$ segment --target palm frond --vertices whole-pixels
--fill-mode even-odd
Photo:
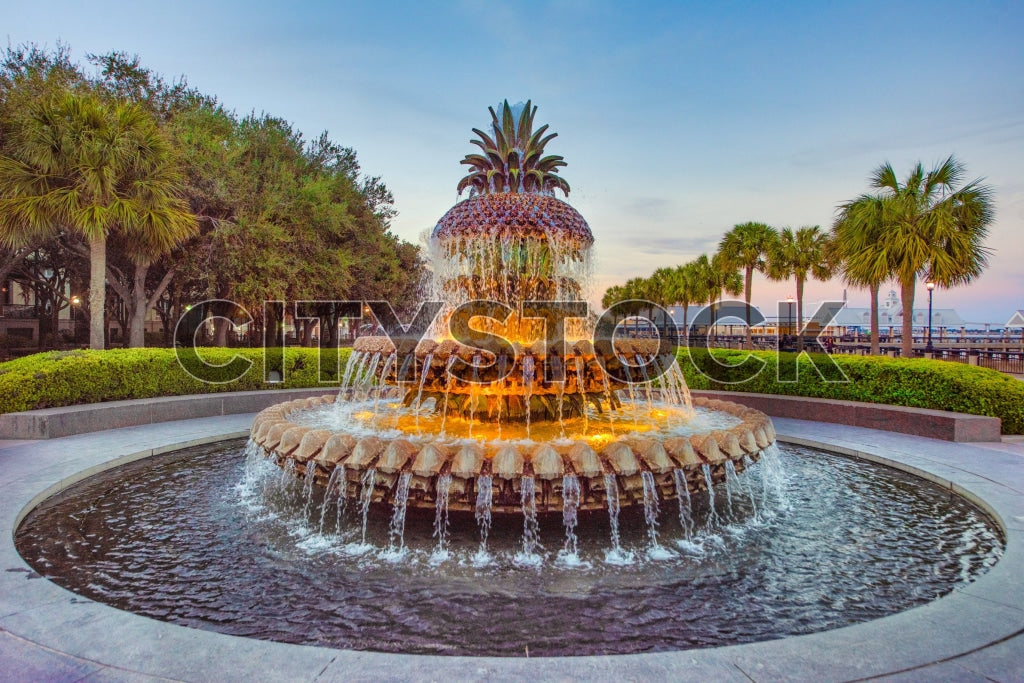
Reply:
[[[459,193],[468,188],[481,192],[552,192],[558,189],[568,195],[569,184],[557,175],[558,169],[567,165],[562,157],[557,155],[543,156],[544,146],[558,134],[545,134],[549,126],[546,124],[534,131],[533,126],[537,109],[529,100],[518,114],[514,113],[506,99],[498,108],[487,107],[493,123],[489,134],[478,129],[472,129],[478,138],[470,141],[484,153],[467,155],[460,163],[475,169],[458,183]],[[473,176],[477,172],[486,174],[486,181],[481,185]]]

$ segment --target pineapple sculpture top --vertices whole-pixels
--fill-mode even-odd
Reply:
[[[533,124],[537,109],[529,100],[517,113],[506,99],[501,107],[500,119],[492,106],[488,108],[492,118],[492,136],[477,128],[472,129],[479,138],[470,141],[482,149],[482,154],[467,154],[461,163],[471,167],[472,171],[459,182],[458,190],[460,194],[468,188],[472,194],[487,194],[504,192],[553,194],[556,188],[568,196],[570,188],[566,180],[558,176],[558,169],[567,165],[561,155],[544,155],[544,148],[558,133],[545,134],[549,126],[545,124],[533,132]]]
[[[554,197],[556,189],[568,196],[569,183],[557,173],[566,163],[561,155],[544,155],[545,146],[558,134],[549,132],[547,123],[533,130],[537,108],[531,102],[510,106],[507,100],[497,110],[488,107],[492,121],[491,132],[472,129],[478,138],[471,140],[483,153],[467,154],[461,162],[472,169],[458,184],[459,194],[468,189],[470,197],[458,203],[439,220],[432,234],[436,291],[453,304],[468,299],[497,300],[516,307],[523,300],[582,300],[583,283],[593,236],[584,218],[570,205]]]

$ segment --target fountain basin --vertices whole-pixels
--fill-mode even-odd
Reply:
[[[459,679],[467,675],[544,678],[619,677],[688,675],[728,681],[741,669],[763,678],[849,679],[879,676],[914,669],[922,675],[957,679],[967,671],[998,680],[1019,678],[1022,640],[1020,577],[1024,572],[1024,529],[1015,518],[1024,519],[1024,469],[1019,456],[969,444],[957,444],[867,429],[782,418],[774,421],[784,439],[806,442],[915,472],[979,504],[999,521],[1008,543],[1003,558],[976,582],[927,605],[881,619],[831,631],[732,647],[635,655],[629,657],[501,658],[404,657],[381,653],[288,645],[187,628],[143,617],[80,598],[48,581],[26,580],[31,571],[13,548],[14,529],[35,505],[91,473],[192,443],[247,433],[253,416],[239,415],[142,426],[9,448],[0,483],[6,494],[0,498],[0,551],[12,572],[0,572],[0,624],[7,671],[76,671],[82,676],[96,670],[171,678],[213,678],[227,671],[264,680],[320,679],[349,681],[354,677],[417,677],[429,670],[433,677]]]
[[[938,487],[889,469],[798,448],[767,456],[742,480],[695,498],[684,521],[676,507],[655,499],[655,534],[644,511],[580,513],[568,556],[562,518],[544,517],[530,530],[516,518],[495,519],[483,551],[474,521],[453,511],[450,528],[431,513],[410,512],[397,529],[391,506],[338,506],[281,473],[263,455],[236,442],[173,453],[105,473],[84,482],[33,512],[17,535],[20,550],[38,572],[88,598],[181,624],[268,639],[393,652],[483,656],[553,656],[647,652],[733,644],[830,628],[874,618],[926,602],[954,588],[970,586],[1001,554],[999,532],[978,509]]]

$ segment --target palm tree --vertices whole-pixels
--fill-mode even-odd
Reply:
[[[649,293],[651,301],[663,307],[670,305],[672,302],[674,269],[667,267],[662,267],[655,270],[649,279],[650,281]]]
[[[16,116],[7,148],[11,156],[0,156],[0,242],[7,246],[18,246],[41,236],[67,231],[80,234],[88,241],[90,268],[90,347],[104,349],[106,242],[111,231],[119,230],[135,242],[159,252],[168,249],[195,229],[195,221],[177,195],[179,180],[171,148],[150,116],[136,105],[123,103],[109,104],[90,94],[68,93],[35,101]]]
[[[694,261],[674,268],[670,281],[672,302],[681,305],[683,309],[682,334],[687,336],[688,320],[688,309],[690,305],[704,299],[698,299],[698,286],[696,282],[696,269]]]
[[[990,250],[983,245],[994,216],[991,188],[977,179],[961,186],[966,168],[952,156],[926,173],[919,162],[901,185],[889,163],[883,164],[870,176],[870,185],[879,193],[860,197],[862,201],[881,200],[874,213],[882,228],[881,236],[892,275],[900,282],[902,310],[902,355],[907,358],[913,354],[913,308],[916,282],[919,277],[926,277],[941,287],[949,287],[970,282],[982,272],[987,263]]]
[[[628,300],[632,300],[635,302],[629,310],[629,314],[634,316],[634,327],[635,331],[639,329],[639,316],[642,311],[640,302],[649,301],[651,297],[652,283],[650,279],[641,277],[636,277],[628,280],[624,286],[625,294]]]
[[[833,260],[839,262],[843,281],[850,285],[869,288],[870,301],[870,352],[874,355],[880,355],[879,303],[878,298],[881,285],[893,275],[894,267],[889,260],[890,256],[884,236],[885,230],[882,214],[884,203],[879,197],[864,196],[840,205],[839,213],[833,225],[830,247],[833,253]]]
[[[604,308],[608,309],[619,301],[623,300],[623,287],[620,285],[613,285],[607,289],[602,298],[601,303]]]
[[[775,229],[763,223],[748,222],[736,226],[724,235],[720,242],[718,252],[726,266],[733,269],[743,269],[745,273],[744,288],[746,308],[746,348],[752,349],[751,304],[752,277],[755,270],[764,273],[767,267],[766,257],[777,237]]]
[[[831,252],[829,236],[820,230],[819,226],[800,227],[796,232],[787,227],[779,233],[777,241],[770,249],[768,257],[768,276],[775,280],[786,280],[790,277],[795,277],[797,308],[798,332],[797,353],[803,351],[803,300],[804,284],[809,277],[824,281],[831,277]]]
[[[711,294],[720,301],[725,295],[736,296],[745,291],[743,275],[729,262],[716,253],[710,258],[709,286],[713,288]]]
[[[471,167],[472,171],[460,181],[457,188],[459,193],[468,188],[474,193],[483,194],[502,192],[535,192],[552,194],[556,188],[567,196],[570,190],[568,183],[557,174],[559,168],[567,165],[562,156],[543,154],[546,144],[558,134],[543,135],[549,126],[545,124],[533,132],[533,122],[537,109],[529,100],[517,115],[506,99],[501,108],[500,118],[493,108],[488,108],[492,118],[492,135],[475,128],[473,132],[480,138],[470,141],[481,148],[483,154],[469,154],[460,162]]]
[[[707,254],[703,254],[693,262],[695,285],[695,293],[699,292],[700,301],[707,301],[712,310],[716,300],[720,300],[724,292],[733,295],[737,295],[743,291],[743,276],[723,259],[720,254],[715,253],[710,259]],[[712,316],[711,325],[716,322]]]

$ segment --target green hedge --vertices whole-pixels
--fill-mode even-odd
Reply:
[[[1024,434],[1024,382],[992,370],[949,362],[919,359],[907,360],[882,357],[831,356],[849,381],[828,381],[813,369],[812,358],[822,369],[832,368],[826,357],[727,350],[692,352],[680,350],[680,363],[690,388],[796,395],[939,409],[1001,418],[1003,434]],[[241,379],[224,381],[239,373],[239,368],[203,369],[208,378],[224,383],[205,383],[189,375],[180,365],[173,349],[144,349],[56,352],[32,355],[0,364],[0,413],[86,403],[171,395],[282,388],[337,387],[333,351],[323,351],[320,363],[324,366],[326,382],[321,382],[317,349],[289,348],[284,351],[284,382],[265,383],[263,349],[206,349],[199,350],[203,359],[212,365],[225,364],[237,356],[253,362]],[[778,376],[796,368],[797,382],[780,382]],[[762,369],[754,375],[749,359],[748,354],[764,362]],[[337,366],[343,368],[350,350],[340,349]],[[824,373],[831,380],[844,379],[834,370]]]
[[[164,396],[263,389],[308,388],[323,386],[328,390],[338,384],[334,360],[339,359],[342,370],[350,352],[349,348],[338,351],[324,350],[318,364],[318,349],[286,348],[284,356],[284,382],[268,383],[264,381],[264,354],[262,349],[238,349],[206,348],[198,350],[201,357],[208,364],[225,366],[221,368],[197,366],[193,373],[217,383],[202,382],[184,370],[172,348],[53,352],[32,355],[0,364],[0,412],[12,412],[85,403]],[[271,351],[271,366],[280,372],[280,364],[273,362],[276,349]],[[245,368],[243,358],[252,362],[245,374],[234,380]],[[324,366],[326,383],[320,381],[320,363]]]
[[[783,353],[715,349],[710,352],[681,349],[678,357],[690,389],[717,390],[792,395],[856,401],[945,410],[1001,418],[1003,434],[1024,434],[1024,382],[993,370],[954,362],[920,359],[905,359],[871,356],[835,355],[831,356]],[[795,367],[797,381],[779,381],[779,373],[790,378]],[[757,361],[747,356],[763,361],[764,365],[756,375]]]

